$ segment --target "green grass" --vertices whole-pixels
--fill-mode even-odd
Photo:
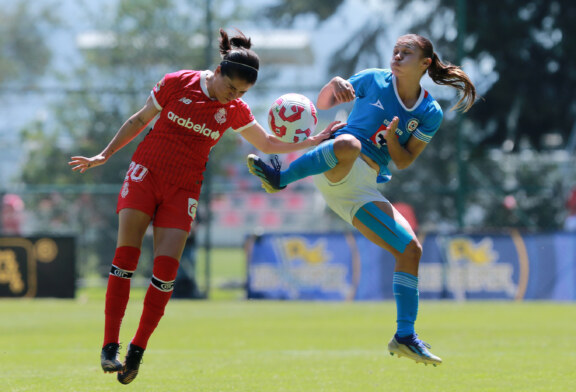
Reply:
[[[245,259],[240,249],[215,249],[212,255],[210,301],[173,300],[169,305],[159,327],[151,339],[138,378],[129,386],[120,385],[113,375],[103,374],[99,366],[99,351],[102,341],[104,288],[97,285],[80,289],[76,300],[0,300],[0,391],[111,391],[115,390],[158,391],[323,392],[419,391],[434,392],[548,391],[559,392],[576,390],[576,305],[571,303],[457,302],[421,302],[418,330],[424,339],[433,345],[432,351],[444,359],[444,364],[436,368],[389,356],[385,346],[394,332],[395,308],[394,302],[368,302],[346,303],[245,301],[239,284],[245,279]],[[140,316],[144,288],[134,288],[120,337],[125,346],[134,333]],[[203,276],[204,253],[200,250],[198,256],[200,281]]]
[[[261,392],[416,391],[468,392],[477,391],[576,391],[576,305],[553,303],[467,302],[421,302],[418,330],[423,338],[433,345],[432,351],[444,359],[444,364],[436,368],[389,356],[386,345],[394,330],[395,307],[392,302],[327,303],[323,302],[281,302],[226,300],[201,301],[175,300],[169,304],[164,318],[150,341],[139,376],[129,387],[116,382],[114,375],[104,374],[98,366],[103,324],[103,292],[92,288],[89,293],[81,292],[77,300],[0,300],[0,378],[2,391],[111,391],[115,390],[154,391],[232,391]],[[135,291],[128,309],[121,336],[123,342],[128,342],[135,330],[141,309],[142,291]]]

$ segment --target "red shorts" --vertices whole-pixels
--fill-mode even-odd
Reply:
[[[200,184],[196,190],[186,190],[172,184],[166,183],[157,178],[145,167],[135,162],[131,162],[118,198],[117,213],[124,208],[132,208],[148,214],[152,219],[153,225],[157,227],[176,228],[189,232],[195,218],[200,190]]]

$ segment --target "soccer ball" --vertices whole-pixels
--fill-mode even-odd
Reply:
[[[313,133],[318,122],[316,109],[313,103],[308,98],[303,95],[294,93],[290,93],[281,96],[273,103],[269,110],[268,121],[269,126],[273,133],[284,142],[291,143],[297,143],[303,141]]]

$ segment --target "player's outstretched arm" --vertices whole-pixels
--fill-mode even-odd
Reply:
[[[313,147],[319,144],[330,137],[334,132],[346,125],[345,123],[340,123],[338,120],[331,123],[323,130],[317,134],[308,138],[301,142],[297,143],[287,143],[282,141],[278,138],[265,130],[261,125],[257,123],[250,127],[244,130],[240,133],[247,141],[260,151],[266,154],[279,154],[292,152]]]
[[[137,112],[132,115],[120,128],[114,137],[103,151],[99,154],[92,157],[76,156],[72,156],[68,163],[72,168],[73,171],[79,171],[83,174],[87,169],[104,164],[116,152],[125,146],[141,132],[159,112],[150,96],[148,98],[145,105]]]

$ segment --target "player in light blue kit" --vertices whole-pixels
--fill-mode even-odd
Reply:
[[[389,353],[411,358],[417,362],[438,365],[443,361],[428,350],[430,346],[418,338],[414,328],[418,307],[418,267],[422,252],[422,247],[408,222],[378,190],[377,183],[391,180],[388,162],[393,161],[398,170],[410,166],[426,147],[440,126],[443,116],[440,106],[419,83],[425,72],[437,84],[454,87],[461,92],[461,98],[453,109],[467,111],[475,102],[476,90],[469,78],[459,67],[441,62],[428,39],[414,34],[400,36],[395,45],[390,69],[369,69],[358,73],[347,80],[336,76],[321,89],[317,102],[318,109],[325,110],[345,102],[355,101],[346,126],[335,133],[334,138],[319,145],[296,160],[285,171],[281,171],[279,163],[273,159],[271,168],[255,155],[248,155],[248,166],[251,173],[258,176],[266,192],[275,192],[285,188],[288,184],[314,174],[314,183],[322,193],[329,207],[371,241],[392,253],[396,260],[393,282],[393,289],[397,307],[397,331],[388,345]]]

